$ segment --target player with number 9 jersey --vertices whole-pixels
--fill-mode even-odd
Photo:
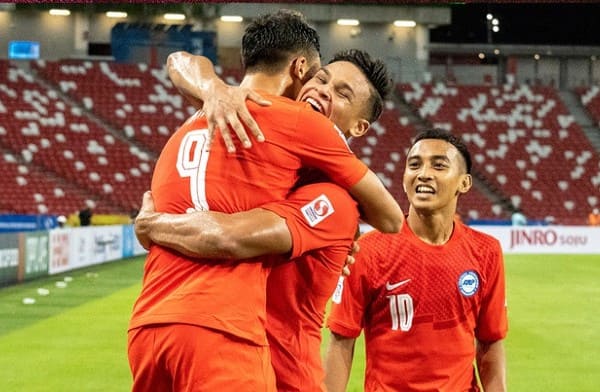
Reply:
[[[157,162],[152,182],[152,192],[157,212],[180,213],[196,210],[210,210],[231,213],[248,210],[273,201],[284,200],[298,178],[297,170],[303,167],[312,167],[322,170],[333,181],[348,190],[364,176],[368,169],[349,149],[343,136],[329,120],[305,103],[295,102],[285,98],[264,94],[273,104],[269,107],[248,104],[250,111],[263,131],[266,141],[248,149],[238,148],[236,154],[228,154],[223,141],[217,138],[210,144],[206,120],[199,112],[185,123],[167,142]],[[266,345],[265,324],[266,281],[270,260],[264,257],[261,261],[227,262],[203,259],[190,259],[168,249],[153,245],[150,250],[145,267],[142,291],[134,307],[129,329],[155,324],[180,323],[195,325],[217,330],[260,345]]]

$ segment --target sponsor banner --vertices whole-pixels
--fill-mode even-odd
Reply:
[[[99,263],[121,259],[123,256],[123,228],[119,225],[113,226],[83,227],[52,230],[50,233],[50,262],[49,273],[54,274]]]
[[[469,225],[474,229],[484,232],[498,239],[501,244],[504,253],[556,254],[600,254],[600,227],[582,226],[517,226],[495,225]],[[361,224],[360,229],[363,234],[374,229],[366,224]]]
[[[19,232],[32,231],[47,230],[56,226],[56,217],[45,215],[30,215],[8,214],[0,214],[0,232]]]
[[[600,254],[600,227],[572,226],[471,226],[475,229],[491,235],[500,241],[504,253],[524,253],[547,254]]]
[[[121,259],[123,256],[123,230],[121,225],[116,225],[112,226],[102,226],[93,228],[93,241],[94,247],[93,256],[94,264]]]
[[[11,233],[7,234],[0,234],[0,287],[12,284],[18,282],[19,254],[19,237],[17,233]]]
[[[141,245],[135,236],[134,227],[133,225],[123,225],[123,234],[122,232],[123,240],[123,258],[125,258],[140,255],[147,253],[147,252]]]
[[[69,253],[71,234],[80,229],[69,228],[65,229],[50,230],[49,234],[49,266],[48,270],[49,274],[53,274],[68,270],[69,269]]]
[[[48,275],[49,263],[49,239],[48,232],[44,231],[45,232],[33,232],[25,233],[21,236],[22,244],[22,262],[19,275],[19,280],[29,280],[34,278]]]

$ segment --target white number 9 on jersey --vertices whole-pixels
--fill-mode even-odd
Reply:
[[[183,178],[190,177],[190,195],[196,211],[204,211],[209,209],[206,197],[206,169],[209,156],[209,129],[201,129],[188,132],[181,142],[178,153],[177,164],[177,168],[179,175]]]

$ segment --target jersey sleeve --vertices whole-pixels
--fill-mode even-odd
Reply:
[[[351,272],[349,276],[341,278],[333,298],[332,299],[331,311],[326,324],[332,332],[347,338],[355,338],[359,336],[364,326],[366,309],[370,298],[369,277],[368,271],[369,267],[369,263],[372,258],[366,247],[360,250],[355,256],[356,261],[350,268]],[[359,241],[359,245],[363,239],[372,234],[366,233]]]
[[[497,240],[494,239],[490,247],[493,250],[490,255],[490,259],[489,269],[486,273],[486,281],[485,292],[480,311],[475,333],[478,340],[489,342],[496,341],[505,338],[508,328],[506,295],[504,265],[501,247]]]
[[[281,202],[270,203],[261,207],[275,213],[284,218],[292,236],[292,250],[290,258],[297,257],[308,251],[341,244],[349,250],[353,239],[358,227],[358,213],[357,204],[345,190],[331,183],[319,183],[304,186],[291,193],[285,201]]]
[[[321,169],[333,182],[348,190],[367,174],[368,168],[350,149],[344,136],[332,122],[321,114],[311,109],[302,109],[299,114],[295,132],[291,132],[290,137],[294,138],[294,142],[289,145],[298,146],[298,154],[304,166]]]

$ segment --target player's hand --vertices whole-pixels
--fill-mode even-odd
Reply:
[[[354,241],[352,245],[351,251],[349,255],[348,255],[346,259],[346,263],[343,268],[342,271],[342,275],[344,276],[348,276],[352,273],[351,272],[349,267],[355,263],[355,259],[353,255],[359,251],[360,247],[357,241]]]
[[[138,214],[135,219],[134,224],[135,235],[142,246],[148,251],[152,242],[150,238],[151,220],[156,214],[154,203],[151,192],[150,191],[146,191],[143,196],[142,206],[141,207]]]
[[[203,108],[206,116],[211,137],[214,137],[215,131],[218,130],[225,143],[228,152],[235,152],[235,146],[232,139],[231,129],[241,142],[244,148],[250,148],[252,143],[246,130],[247,128],[258,142],[263,142],[265,139],[258,125],[248,110],[246,104],[246,100],[252,101],[262,106],[267,106],[272,105],[270,101],[265,99],[259,94],[253,90],[246,88],[230,86],[224,83],[213,83],[211,89],[209,96],[210,98],[205,100]]]

